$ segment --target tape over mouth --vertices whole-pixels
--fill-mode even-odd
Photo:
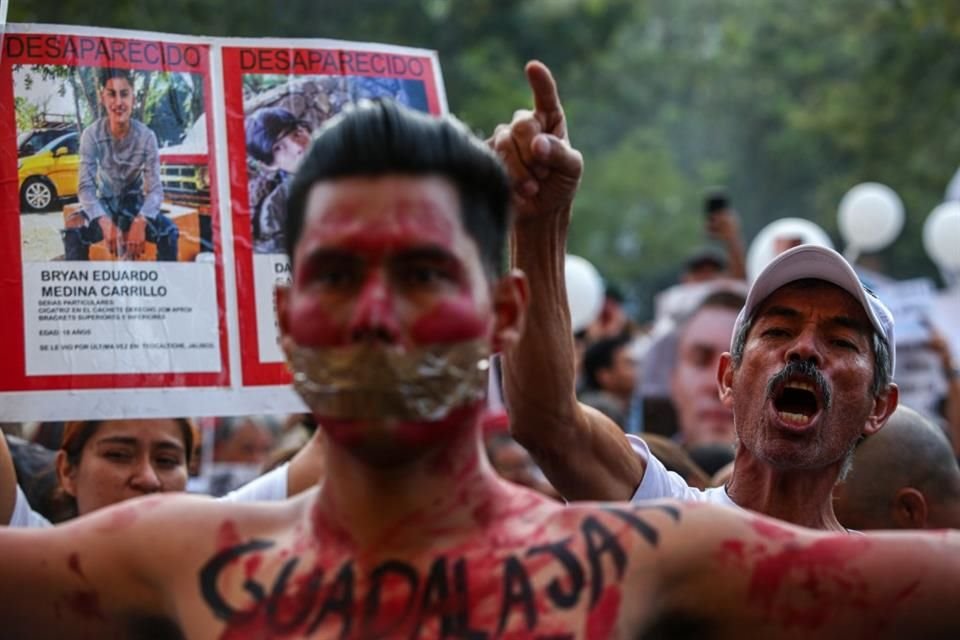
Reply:
[[[412,349],[366,343],[344,347],[314,348],[293,345],[287,352],[287,364],[292,373],[294,388],[316,416],[340,419],[375,419],[390,418],[406,421],[437,421],[447,416],[453,409],[484,400],[487,392],[490,348],[483,340],[465,342]]]

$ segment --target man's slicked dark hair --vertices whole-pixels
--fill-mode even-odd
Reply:
[[[464,228],[476,243],[484,269],[491,278],[501,272],[509,217],[509,182],[505,171],[497,156],[453,117],[436,118],[414,111],[390,101],[364,101],[337,117],[321,129],[303,160],[292,182],[288,199],[285,225],[286,249],[292,264],[296,245],[301,235],[308,194],[314,185],[322,181],[350,177],[374,177],[389,174],[417,176],[435,175],[449,179],[458,191]]]

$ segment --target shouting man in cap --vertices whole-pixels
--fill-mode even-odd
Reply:
[[[482,453],[480,428],[490,353],[510,347],[522,330],[526,292],[524,276],[499,270],[508,219],[509,182],[495,156],[455,121],[430,119],[386,103],[357,108],[320,133],[294,180],[289,203],[288,238],[294,280],[277,298],[283,346],[298,390],[328,434],[327,478],[320,489],[284,504],[225,505],[186,496],[145,498],[99,512],[62,528],[34,532],[0,531],[0,613],[3,637],[57,637],[326,638],[630,638],[684,632],[732,637],[748,625],[755,637],[816,632],[818,636],[960,633],[960,624],[950,608],[960,587],[960,539],[953,535],[828,536],[724,508],[663,503],[635,507],[597,504],[568,507],[497,478]],[[563,176],[579,171],[579,155],[569,155],[564,137],[543,134],[535,145],[541,167]],[[534,64],[530,71],[542,122],[553,122],[560,107],[547,69]],[[715,588],[719,571],[726,571],[723,591]]]
[[[506,354],[505,381],[515,438],[531,452],[554,486],[569,499],[635,500],[669,497],[743,507],[803,526],[844,532],[832,509],[831,491],[847,467],[858,439],[879,430],[897,405],[898,391],[892,381],[894,344],[892,316],[877,298],[864,289],[848,262],[832,250],[811,246],[800,246],[778,256],[756,279],[735,322],[730,352],[721,356],[717,373],[718,393],[723,404],[732,410],[738,439],[733,477],[727,486],[701,492],[687,487],[680,477],[667,471],[639,438],[626,435],[604,415],[576,402],[571,331],[564,288],[563,263],[570,212],[580,173],[563,176],[543,170],[528,149],[538,144],[542,127],[534,114],[519,111],[510,125],[500,126],[491,142],[504,159],[516,184],[516,206],[521,214],[515,226],[514,260],[531,280],[530,321],[538,330],[526,333],[515,350]],[[551,125],[560,133],[566,130],[561,113]],[[577,152],[565,149],[572,159]]]

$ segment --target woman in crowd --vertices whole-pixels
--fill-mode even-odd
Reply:
[[[194,423],[184,418],[175,419],[121,420],[69,422],[65,425],[62,443],[55,460],[62,499],[74,507],[74,515],[81,515],[124,500],[156,492],[183,491],[186,487],[189,464],[196,440]]]
[[[179,419],[98,420],[67,423],[56,459],[61,498],[66,504],[68,517],[80,516],[121,501],[157,492],[182,491],[186,488],[189,465],[198,435],[191,420]],[[294,495],[314,485],[322,474],[321,442],[314,435],[292,460],[220,499],[229,501],[278,500]],[[9,491],[11,477],[15,479],[9,452],[4,439],[0,437],[0,523],[23,527],[51,526],[51,522],[31,509],[21,488]]]

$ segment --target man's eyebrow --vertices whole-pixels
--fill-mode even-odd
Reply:
[[[801,316],[799,311],[790,307],[779,305],[774,305],[765,310],[758,316],[758,320],[770,316],[788,319],[794,319]],[[850,329],[863,331],[867,329],[866,325],[857,319],[853,317],[845,315],[837,315],[828,319],[829,324],[838,326]]]
[[[455,260],[454,254],[445,248],[437,245],[425,245],[421,246],[411,247],[400,251],[394,256],[393,260]]]
[[[863,323],[852,317],[843,315],[831,317],[830,319],[830,323],[849,329],[860,330],[866,330],[867,328]]]
[[[319,246],[308,250],[306,254],[298,259],[307,262],[313,262],[322,260],[337,259],[354,259],[355,257],[351,252],[336,248]]]
[[[760,319],[768,316],[772,316],[789,319],[795,319],[801,315],[799,311],[791,307],[779,305],[774,305],[763,311],[757,318]]]

